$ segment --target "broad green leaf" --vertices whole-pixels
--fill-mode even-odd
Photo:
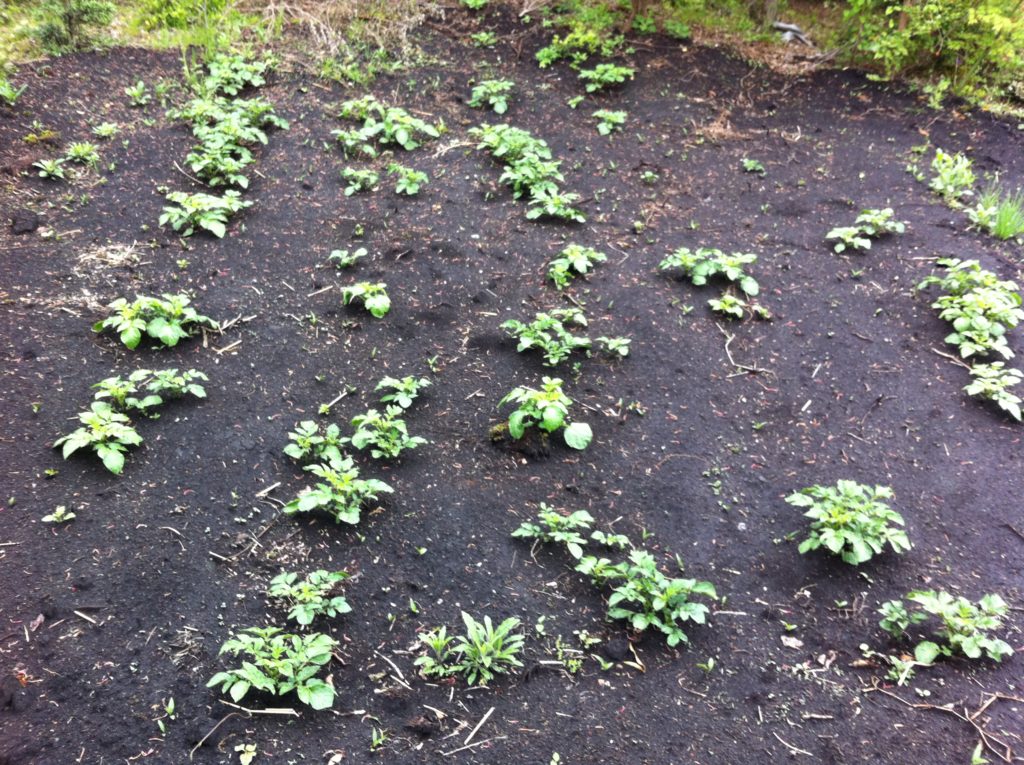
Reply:
[[[569,447],[580,450],[585,449],[590,443],[593,437],[592,431],[589,425],[585,423],[573,423],[566,427],[563,433],[564,440]]]

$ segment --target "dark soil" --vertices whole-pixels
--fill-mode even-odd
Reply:
[[[967,153],[1011,186],[1024,184],[1024,130],[983,113],[927,110],[918,98],[838,70],[789,79],[716,51],[647,37],[636,48],[637,80],[570,110],[565,101],[583,90],[564,66],[539,71],[532,54],[544,41],[496,16],[472,23],[459,16],[424,40],[438,62],[373,84],[378,98],[447,122],[446,136],[396,160],[428,172],[432,181],[416,199],[398,198],[389,179],[376,193],[343,197],[333,104],[361,92],[282,72],[262,91],[293,124],[263,148],[243,212],[222,241],[199,234],[183,242],[158,224],[164,188],[190,188],[181,172],[191,137],[157,106],[131,110],[121,89],[137,80],[181,79],[178,56],[131,50],[68,57],[21,69],[28,89],[16,109],[0,110],[1,205],[14,225],[0,232],[4,339],[2,460],[7,501],[0,513],[0,764],[188,762],[190,750],[220,723],[193,756],[196,763],[237,763],[236,745],[257,744],[257,762],[548,763],[703,763],[777,762],[792,758],[837,763],[967,763],[979,732],[948,712],[907,706],[872,688],[873,679],[908,702],[974,709],[993,693],[1021,696],[1020,656],[1002,663],[947,660],[895,689],[879,668],[855,667],[864,643],[887,654],[901,651],[877,626],[877,604],[916,588],[944,588],[973,598],[999,591],[1015,609],[1003,636],[1020,651],[1024,537],[1021,426],[961,393],[968,373],[941,354],[946,328],[914,286],[941,256],[974,257],[1006,278],[1020,278],[1021,248],[974,233],[904,169],[922,142]],[[280,569],[347,568],[351,614],[317,625],[343,642],[329,675],[339,695],[331,712],[245,718],[204,685],[225,664],[216,653],[233,628],[285,622],[262,593]],[[513,541],[508,534],[541,503],[584,510],[652,549],[669,572],[679,554],[689,576],[712,580],[726,598],[684,650],[605,621],[603,595],[570,569],[566,555]],[[591,315],[590,334],[632,336],[631,356],[615,363],[597,355],[557,370],[596,440],[585,452],[490,443],[502,395],[549,372],[534,355],[519,355],[498,324],[565,302],[545,281],[546,262],[570,240],[606,251],[610,260],[568,291]],[[291,427],[351,386],[326,419],[342,424],[377,401],[372,388],[383,375],[431,374],[435,383],[408,413],[410,430],[432,442],[388,466],[358,455],[364,473],[386,479],[396,490],[356,528],[279,511],[309,480],[281,451]],[[210,376],[207,401],[175,404],[139,428],[145,440],[117,479],[89,455],[65,461],[50,446],[91,399],[91,385],[104,377],[153,365],[201,369]],[[529,222],[466,129],[495,115],[464,106],[472,77],[512,78],[519,88],[505,120],[547,140],[589,217],[585,225]],[[795,549],[803,519],[782,498],[798,488],[841,478],[892,486],[915,548],[857,568]],[[424,682],[413,669],[418,632],[433,625],[459,629],[461,612],[520,617],[530,635],[524,671],[482,689]],[[89,328],[114,297],[191,290],[201,313],[237,323],[223,335],[132,353]],[[656,271],[658,261],[680,245],[754,252],[771,322],[724,323],[705,307],[716,287],[697,288]],[[109,119],[126,130],[103,145],[100,172],[54,184],[18,171],[89,135],[89,126]],[[866,255],[836,256],[823,239],[830,227],[850,224],[860,208],[888,206],[910,224],[905,236],[881,240]],[[342,305],[336,287],[356,279],[386,280],[395,307],[383,321]],[[552,668],[556,636],[575,648],[578,629],[600,636],[611,671],[588,658],[576,676]],[[1000,699],[975,721],[1022,755],[1022,701]],[[483,23],[514,41],[483,52],[460,44],[461,25]],[[612,138],[598,136],[590,113],[599,107],[628,111],[627,128]],[[373,254],[350,273],[325,265],[328,251],[357,245]],[[82,256],[135,244],[139,263],[106,267]],[[57,146],[25,144],[34,119],[60,133]],[[249,695],[248,708],[300,706],[296,699]],[[60,503],[78,514],[68,525],[39,522]],[[171,696],[178,711],[162,736],[156,721]],[[744,156],[764,163],[765,177],[741,171]],[[390,733],[381,751],[369,753],[374,728]],[[469,748],[448,758],[493,707]]]

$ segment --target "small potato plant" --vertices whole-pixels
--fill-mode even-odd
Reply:
[[[516,403],[517,407],[510,415],[508,421],[509,434],[517,440],[523,437],[527,428],[536,427],[548,434],[562,430],[566,445],[574,449],[581,450],[586,448],[592,440],[593,434],[589,425],[582,422],[568,423],[568,414],[572,401],[562,390],[562,379],[543,377],[541,390],[524,387],[516,387],[500,401],[499,406]]]
[[[573,307],[562,309],[554,309],[549,312],[539,312],[529,324],[513,319],[503,322],[501,326],[508,334],[518,340],[517,351],[522,352],[533,349],[543,351],[545,359],[544,363],[549,366],[556,366],[571,355],[575,349],[588,350],[592,345],[589,337],[573,335],[566,325],[573,324],[585,327],[587,323],[585,315],[580,309]]]
[[[348,305],[355,301],[362,302],[367,311],[376,318],[383,318],[390,310],[391,302],[387,292],[387,285],[383,283],[360,282],[353,285],[343,287],[341,291],[343,304]]]
[[[267,593],[269,597],[282,602],[289,608],[288,617],[302,626],[308,626],[319,616],[333,617],[351,612],[351,607],[341,595],[335,593],[341,583],[349,577],[346,571],[330,572],[323,570],[315,570],[301,580],[296,572],[283,572],[271,580]]]
[[[536,522],[523,522],[512,534],[513,538],[535,539],[537,543],[564,545],[572,557],[578,559],[583,556],[583,548],[586,544],[586,540],[582,533],[591,529],[594,519],[588,512],[582,510],[564,514],[541,502]]]
[[[58,439],[52,446],[62,448],[62,454],[65,460],[80,449],[89,448],[99,456],[107,470],[117,475],[122,474],[127,450],[142,443],[142,438],[132,426],[130,420],[125,414],[115,411],[109,403],[102,401],[93,401],[89,411],[78,414],[82,426],[71,433]]]
[[[387,391],[380,399],[382,403],[393,403],[404,409],[408,409],[423,389],[431,386],[431,381],[427,378],[418,378],[408,376],[398,379],[389,376],[382,379],[377,385],[374,391]]]
[[[617,131],[621,131],[622,127],[626,122],[628,114],[624,111],[597,110],[593,113],[593,117],[597,120],[597,129],[599,134],[603,136],[607,136]]]
[[[569,244],[561,251],[560,255],[549,263],[547,275],[559,290],[565,289],[576,275],[585,275],[596,265],[607,261],[607,256],[596,249],[575,244]]]
[[[489,105],[495,114],[502,115],[507,111],[509,97],[514,88],[514,82],[507,80],[485,80],[473,87],[470,99],[466,104],[471,107],[479,108]]]
[[[894,219],[894,211],[890,208],[884,209],[865,209],[856,219],[853,226],[832,228],[826,236],[826,240],[837,240],[833,248],[835,252],[840,253],[847,249],[862,250],[871,249],[872,239],[887,234],[903,234],[906,226],[904,222]]]
[[[200,314],[190,305],[191,299],[185,293],[173,294],[164,293],[160,298],[139,295],[132,303],[121,297],[107,306],[111,315],[93,325],[93,331],[99,333],[109,330],[116,332],[124,345],[131,350],[137,348],[143,337],[147,336],[167,347],[175,347],[180,340],[190,337],[198,327],[219,328],[218,322]]]
[[[238,191],[228,190],[221,196],[202,193],[189,193],[178,191],[168,193],[166,198],[171,204],[163,208],[163,212],[159,219],[159,225],[169,225],[176,231],[187,237],[192,235],[197,230],[205,230],[219,238],[225,237],[228,220],[237,212],[252,205],[251,201],[242,200]]]
[[[1007,368],[1003,362],[998,361],[988,364],[975,364],[969,369],[973,379],[963,390],[969,395],[991,401],[1017,421],[1022,419],[1021,407],[1022,399],[1010,390],[1024,381],[1024,373],[1014,368]]]
[[[369,449],[372,457],[379,459],[396,459],[404,451],[413,449],[428,442],[424,438],[417,436],[410,436],[406,422],[401,416],[405,411],[401,406],[387,406],[382,414],[374,408],[352,419],[352,424],[356,429],[351,438],[346,440],[356,449]]]
[[[332,516],[336,522],[357,525],[360,519],[362,507],[368,502],[377,500],[380,494],[393,492],[392,487],[377,479],[362,479],[351,458],[345,457],[340,459],[331,459],[327,462],[308,465],[305,469],[322,480],[285,505],[282,510],[287,515],[321,510]]]
[[[688,277],[695,286],[704,286],[712,277],[719,276],[737,284],[742,292],[749,296],[756,296],[759,291],[759,285],[755,278],[746,272],[745,268],[758,260],[756,254],[734,253],[728,254],[719,249],[709,248],[700,248],[695,251],[685,247],[678,249],[661,261],[658,267],[662,270],[680,269]]]
[[[609,63],[601,63],[596,65],[594,69],[579,71],[578,78],[586,84],[585,89],[587,93],[592,93],[612,87],[633,79],[635,72],[632,68]]]
[[[806,488],[787,497],[786,502],[796,507],[807,509],[804,515],[811,520],[809,536],[798,546],[801,553],[823,548],[840,557],[848,564],[855,565],[866,562],[889,546],[896,554],[907,551],[912,547],[904,529],[904,521],[901,515],[889,507],[883,500],[892,499],[893,493],[890,488],[882,486],[871,487],[848,480],[839,480],[834,487],[818,485]]]

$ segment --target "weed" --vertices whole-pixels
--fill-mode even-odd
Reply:
[[[588,446],[593,436],[590,426],[585,423],[567,423],[568,411],[573,402],[562,390],[562,379],[543,377],[541,390],[524,387],[516,387],[499,402],[499,407],[511,403],[519,405],[510,415],[508,421],[509,434],[516,440],[523,438],[526,428],[534,426],[549,434],[561,430],[566,444],[574,449],[582,450]]]
[[[47,52],[58,55],[64,52],[81,49],[91,44],[90,28],[104,29],[113,21],[116,11],[116,5],[109,0],[42,0],[38,4],[38,13],[43,23],[32,32]]]
[[[495,32],[488,30],[482,31],[470,34],[469,38],[475,47],[482,48],[492,48],[497,44],[498,38]]]
[[[376,501],[380,493],[392,493],[394,489],[384,482],[376,479],[361,479],[351,458],[346,457],[341,459],[331,459],[326,463],[311,464],[304,469],[323,479],[313,487],[304,491],[281,509],[287,515],[322,510],[328,513],[339,523],[358,524],[362,506],[369,501]]]
[[[284,601],[289,608],[288,617],[304,627],[310,625],[317,616],[333,617],[351,612],[351,608],[343,596],[333,594],[339,584],[349,577],[346,571],[332,572],[317,569],[300,581],[296,572],[283,572],[270,581],[267,593],[270,597]]]
[[[220,655],[247,656],[241,667],[215,674],[207,683],[207,687],[221,685],[221,692],[226,692],[237,704],[252,688],[282,696],[294,690],[301,701],[316,710],[328,709],[333,704],[335,692],[333,686],[315,677],[316,673],[330,661],[337,642],[326,634],[316,633],[300,636],[283,633],[278,627],[248,628],[235,634],[221,646]]]
[[[382,318],[389,312],[391,304],[387,291],[387,285],[382,283],[358,282],[352,285],[343,287],[341,291],[343,304],[348,306],[354,299],[362,302],[365,308],[376,318]]]
[[[9,107],[14,107],[19,99],[26,89],[24,85],[18,88],[14,87],[7,77],[0,73],[0,100]]]
[[[741,161],[742,169],[747,173],[755,173],[760,175],[763,177],[767,174],[763,163],[758,160],[744,157]]]
[[[461,612],[466,631],[464,635],[448,636],[446,628],[442,626],[420,635],[420,640],[431,652],[418,658],[414,662],[426,676],[441,678],[457,674],[463,675],[470,684],[487,685],[496,675],[505,674],[522,665],[518,657],[525,639],[523,635],[515,631],[521,624],[519,619],[512,617],[504,620],[496,628],[488,615],[480,622],[465,612]]]
[[[53,180],[64,180],[66,176],[62,166],[66,160],[62,158],[56,159],[43,159],[33,163],[33,167],[38,168],[38,177]]]
[[[488,3],[488,0],[461,0],[462,5],[472,10],[480,10],[486,7]]]
[[[973,660],[985,655],[996,661],[1013,654],[1013,648],[1004,641],[989,635],[990,631],[1000,628],[1009,609],[1003,599],[997,594],[984,595],[976,604],[961,596],[956,597],[944,591],[914,591],[904,597],[912,604],[909,610],[902,599],[885,602],[879,610],[883,617],[879,625],[897,639],[906,634],[909,627],[926,621],[929,616],[938,617],[941,626],[933,633],[942,640],[942,644],[927,640],[918,643],[914,651],[915,661],[929,665],[940,656],[950,656],[958,652]]]
[[[897,553],[908,551],[911,546],[905,531],[901,528],[904,524],[903,517],[882,501],[893,497],[891,488],[881,486],[871,487],[847,480],[839,480],[834,488],[816,485],[787,496],[786,502],[796,507],[808,508],[804,515],[811,520],[809,537],[799,544],[800,554],[823,547],[852,565],[858,565],[881,553],[887,544]]]
[[[143,107],[152,102],[152,96],[143,80],[139,80],[134,85],[123,88],[125,95],[128,96],[130,104],[134,107]]]
[[[65,156],[66,160],[73,163],[84,164],[94,168],[100,161],[100,157],[97,148],[94,144],[87,142],[76,142],[69,146]]]
[[[983,190],[975,206],[966,210],[967,215],[975,226],[986,231],[998,239],[1007,240],[1021,236],[1024,232],[1024,191],[1020,190],[1004,193],[995,183]]]

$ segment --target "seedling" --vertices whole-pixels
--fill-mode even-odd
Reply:
[[[343,461],[341,449],[344,442],[337,425],[332,423],[323,428],[317,423],[311,420],[299,422],[294,431],[289,433],[288,437],[291,442],[285,446],[283,450],[285,454],[299,461],[315,461],[329,464]]]
[[[497,35],[493,31],[487,30],[482,31],[470,34],[469,38],[475,47],[482,48],[490,48],[495,46],[498,41]]]
[[[406,449],[413,449],[427,442],[425,438],[409,436],[406,422],[400,416],[404,411],[403,407],[387,406],[383,414],[374,409],[355,417],[351,421],[356,430],[350,440],[351,445],[360,450],[370,448],[371,455],[375,458],[398,458]]]
[[[41,518],[41,522],[59,524],[71,521],[77,516],[74,512],[68,511],[65,505],[58,505],[52,513],[45,515]]]
[[[1024,378],[1024,373],[1014,368],[1006,368],[1003,362],[997,361],[989,364],[975,364],[970,369],[970,374],[974,377],[973,381],[964,387],[964,391],[969,395],[992,401],[1001,409],[1018,421],[1022,420],[1021,409],[1022,399],[1010,391],[1011,388],[1021,383]]]
[[[361,247],[351,251],[346,249],[332,250],[327,259],[334,264],[337,268],[342,269],[352,267],[360,259],[368,254],[367,248]]]
[[[408,409],[423,389],[431,386],[431,381],[426,378],[415,378],[410,375],[398,380],[389,376],[384,378],[377,384],[375,391],[385,390],[390,391],[380,398],[382,403],[389,403],[393,402],[403,409]]]
[[[94,400],[88,412],[81,412],[78,416],[82,426],[73,432],[58,439],[52,446],[62,446],[62,454],[65,460],[79,449],[89,448],[98,455],[107,469],[116,475],[120,475],[124,467],[125,454],[129,447],[141,444],[143,439],[133,428],[127,416],[114,410],[108,403]]]
[[[165,206],[159,220],[160,225],[170,224],[172,228],[183,236],[190,236],[198,229],[206,230],[220,239],[226,234],[226,225],[230,217],[239,211],[252,205],[252,201],[243,201],[237,190],[226,190],[222,196],[201,193],[171,192],[165,197],[171,205]]]
[[[471,97],[466,104],[471,107],[478,108],[489,105],[495,113],[501,115],[507,111],[509,95],[514,90],[514,82],[507,80],[485,80],[473,87]]]
[[[38,168],[38,177],[53,180],[64,180],[66,176],[62,166],[66,160],[62,157],[57,159],[43,159],[33,163],[33,167]]]
[[[430,651],[414,660],[414,666],[420,667],[422,674],[427,677],[443,678],[452,675],[451,660],[451,644],[455,638],[448,635],[446,627],[441,626],[419,635],[419,639]]]
[[[680,626],[681,622],[691,621],[704,625],[709,609],[705,604],[696,602],[690,599],[697,595],[717,599],[716,591],[711,582],[680,578],[670,579],[659,570],[651,553],[644,550],[632,550],[627,561],[612,565],[608,559],[585,556],[579,560],[575,570],[590,577],[594,584],[600,586],[614,582],[608,605],[608,618],[627,620],[635,631],[643,631],[652,627],[665,634],[668,646],[675,646],[682,642],[688,642],[688,637]]]
[[[301,636],[288,634],[275,627],[247,628],[235,634],[222,645],[220,654],[248,656],[239,668],[217,673],[207,682],[207,687],[221,685],[221,693],[228,693],[234,702],[239,702],[253,688],[277,695],[284,695],[294,690],[300,701],[317,710],[329,708],[333,704],[335,692],[331,685],[315,677],[316,673],[330,661],[337,642],[327,634],[313,633]]]
[[[603,253],[591,248],[569,243],[561,252],[559,257],[552,260],[549,264],[547,276],[555,284],[558,289],[564,289],[575,275],[585,275],[597,264],[606,262],[607,256]]]
[[[349,577],[346,571],[330,572],[317,569],[300,581],[296,572],[283,572],[271,580],[267,593],[272,598],[283,600],[289,608],[288,617],[304,627],[310,625],[317,616],[333,617],[351,612],[351,608],[343,596],[335,594],[339,584]]]
[[[91,132],[96,136],[102,139],[109,139],[115,136],[120,132],[120,128],[117,123],[107,122],[103,122],[93,127]]]
[[[591,70],[580,70],[578,77],[586,83],[586,93],[593,93],[624,82],[628,79],[632,80],[635,73],[635,69],[608,63],[601,63]]]
[[[358,169],[347,167],[341,171],[342,178],[347,184],[344,190],[345,196],[351,196],[356,193],[364,191],[371,191],[376,187],[379,181],[379,175],[372,170]]]
[[[281,509],[287,515],[322,510],[329,513],[337,523],[359,524],[362,505],[370,501],[377,501],[379,493],[393,493],[392,487],[378,479],[361,479],[351,458],[346,457],[341,459],[331,459],[326,463],[309,465],[305,469],[323,480],[310,489],[305,490]]]
[[[941,644],[928,640],[918,643],[914,650],[915,661],[930,665],[940,656],[951,656],[958,652],[973,660],[984,656],[997,661],[1013,654],[1013,648],[1003,640],[989,636],[989,632],[1000,628],[1009,608],[998,594],[987,594],[975,604],[960,595],[956,597],[944,591],[914,591],[904,597],[912,604],[909,609],[902,599],[885,602],[879,610],[883,617],[879,625],[897,639],[905,635],[909,627],[926,621],[929,616],[937,617],[941,624],[934,634],[942,640]]]
[[[626,111],[620,111],[598,110],[593,113],[593,117],[598,120],[597,129],[600,135],[605,136],[617,131],[621,131],[622,127],[625,123],[628,115]]]
[[[760,290],[756,279],[746,273],[744,267],[757,261],[756,254],[731,253],[727,254],[721,250],[712,248],[700,248],[694,252],[686,247],[678,249],[661,261],[658,268],[665,270],[677,268],[682,270],[695,286],[705,285],[709,278],[719,275],[730,281],[735,282],[747,296],[756,296]]]
[[[581,532],[589,531],[595,519],[586,511],[576,511],[566,515],[541,502],[536,523],[524,522],[512,533],[512,537],[517,538],[533,539],[540,543],[548,543],[563,544],[572,557],[578,559],[582,556],[586,541]]]
[[[832,228],[826,236],[826,240],[838,240],[834,247],[835,252],[840,253],[847,249],[866,250],[871,249],[872,239],[885,234],[902,234],[905,230],[905,223],[894,219],[894,211],[890,208],[883,209],[869,209],[863,210],[856,220],[853,226]]]
[[[7,107],[14,107],[19,99],[26,89],[24,85],[16,89],[6,76],[0,75],[0,99]]]
[[[184,294],[165,294],[158,298],[138,295],[132,303],[123,298],[119,298],[107,306],[111,315],[93,325],[93,331],[98,333],[108,329],[118,332],[121,341],[128,349],[136,349],[144,334],[168,347],[175,347],[180,340],[191,336],[196,328],[204,326],[214,329],[220,328],[217,322],[200,314],[190,306],[190,298]]]
[[[930,188],[942,196],[949,205],[957,205],[962,198],[973,195],[973,188],[976,178],[972,168],[972,161],[960,153],[951,155],[940,149],[936,149],[936,153],[931,165],[933,176],[929,184]]]
[[[531,196],[526,217],[530,220],[547,217],[581,223],[586,221],[585,215],[573,206],[579,201],[581,195],[571,192],[561,192],[548,189],[531,189]]]
[[[743,157],[741,162],[744,172],[751,173],[755,173],[761,175],[762,177],[766,175],[766,171],[764,165],[759,160]]]
[[[395,163],[391,163],[388,167],[389,173],[397,176],[395,192],[399,194],[404,194],[409,196],[413,196],[418,194],[422,186],[426,185],[429,179],[427,173]]]
[[[561,430],[566,444],[571,448],[581,450],[588,446],[593,436],[590,426],[585,423],[567,423],[568,413],[572,401],[562,390],[562,379],[543,377],[541,390],[524,387],[516,387],[499,402],[499,407],[511,403],[519,405],[510,415],[508,421],[509,434],[516,440],[522,438],[527,428],[535,426],[548,434]]]
[[[631,339],[627,337],[608,337],[602,336],[595,339],[601,345],[603,350],[609,355],[624,358],[629,355],[630,349]]]
[[[771,314],[766,308],[755,302],[749,302],[729,291],[722,294],[720,298],[707,300],[709,307],[715,312],[732,319],[743,319],[745,315],[749,313],[751,317],[766,320],[771,320]]]
[[[148,90],[144,80],[139,80],[136,84],[124,88],[125,95],[128,96],[131,106],[136,107],[143,107],[147,105],[152,101],[152,97]]]
[[[889,487],[881,486],[870,487],[848,480],[839,480],[834,488],[816,485],[787,496],[786,502],[796,507],[808,509],[803,515],[811,520],[809,537],[802,542],[798,549],[801,554],[823,547],[852,565],[858,565],[881,553],[887,545],[897,554],[910,550],[911,544],[903,528],[904,519],[881,500],[892,499],[893,493]]]
[[[382,318],[389,312],[391,304],[387,291],[387,285],[382,283],[359,282],[353,285],[343,287],[341,291],[343,304],[348,305],[355,300],[362,302],[365,308],[376,318]]]
[[[100,161],[100,157],[97,148],[94,144],[87,142],[77,142],[70,145],[65,156],[66,160],[73,163],[84,164],[94,168]]]
[[[585,327],[587,323],[585,315],[580,309],[574,307],[537,313],[533,321],[527,324],[514,319],[503,322],[501,326],[509,335],[518,339],[517,351],[522,352],[532,349],[541,350],[545,355],[545,365],[555,366],[567,358],[575,349],[589,349],[592,345],[589,337],[573,335],[566,327],[567,323]]]

